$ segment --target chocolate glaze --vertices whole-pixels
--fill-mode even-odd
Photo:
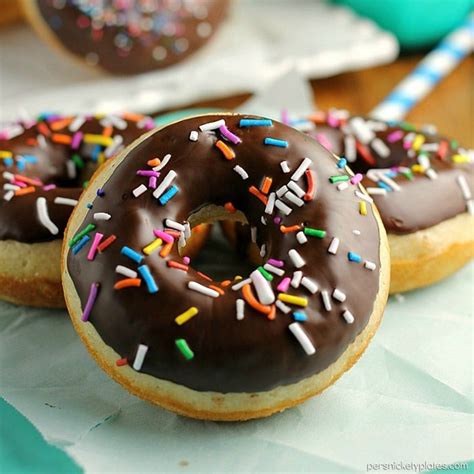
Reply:
[[[386,124],[372,120],[367,124],[386,126],[384,130],[375,131],[375,136],[379,138],[389,147],[390,155],[383,158],[370,144],[366,145],[376,163],[369,165],[358,152],[357,159],[348,164],[354,172],[365,174],[371,168],[411,167],[417,163],[417,153],[412,149],[404,149],[403,138],[393,143],[386,139],[394,132],[402,131],[404,137],[410,133],[421,134],[425,139],[424,145],[445,142],[449,144],[445,157],[441,160],[435,151],[425,153],[430,158],[431,168],[437,172],[437,179],[431,179],[423,173],[415,172],[411,181],[401,174],[392,179],[401,187],[401,192],[389,192],[385,195],[372,195],[378,208],[387,232],[397,234],[407,234],[431,227],[466,211],[466,202],[456,179],[460,174],[464,175],[471,190],[474,195],[474,166],[466,151],[450,139],[426,130],[406,130],[397,125]],[[344,138],[349,135],[354,136],[347,119],[335,120],[332,127],[328,123],[329,115],[322,113],[313,117],[317,129],[308,133],[316,139],[323,137],[322,145],[329,141],[330,145],[329,149],[335,154],[345,156]],[[456,163],[451,160],[456,155],[463,155],[470,159],[470,163]],[[364,175],[363,184],[366,188],[377,186],[376,182]]]
[[[36,186],[33,193],[13,197],[10,201],[0,198],[0,240],[14,240],[27,243],[33,243],[61,239],[73,206],[53,203],[56,197],[78,199],[82,191],[82,185],[91,175],[98,165],[93,159],[96,150],[95,146],[82,142],[78,150],[72,150],[71,146],[54,142],[52,138],[55,133],[71,136],[75,134],[69,130],[67,126],[56,131],[51,130],[51,125],[68,118],[54,116],[28,125],[22,133],[10,139],[4,134],[0,139],[0,150],[13,153],[13,163],[9,166],[4,159],[0,159],[0,185],[4,188],[10,181],[3,172],[16,174],[40,180],[44,184],[56,184],[57,188],[45,191],[42,185]],[[112,126],[112,137],[119,135],[123,137],[123,144],[127,145],[144,133],[154,122],[145,116],[143,124],[130,120],[124,120],[126,128],[122,130]],[[42,196],[46,198],[49,216],[59,229],[59,235],[54,235],[40,222],[36,207],[36,199]],[[104,118],[89,117],[78,130],[84,134],[102,134],[104,127],[101,123]],[[83,169],[76,169],[77,174],[75,178],[69,177],[67,165],[75,153],[86,163]],[[36,163],[25,163],[22,156],[31,156],[36,158]],[[38,143],[38,136],[43,137],[44,144]],[[101,151],[106,147],[100,147]],[[3,196],[7,191],[3,190]]]
[[[271,127],[239,128],[240,115],[210,115],[183,120],[153,133],[138,145],[130,149],[103,187],[106,196],[93,199],[93,212],[109,212],[113,219],[99,224],[96,230],[106,236],[114,233],[118,240],[92,261],[86,259],[88,246],[74,256],[70,250],[67,256],[67,267],[84,309],[92,282],[100,282],[100,289],[87,324],[93,325],[105,343],[132,365],[139,343],[149,347],[141,372],[174,382],[199,391],[236,392],[266,391],[278,386],[294,383],[321,371],[334,362],[365,327],[373,311],[374,302],[379,289],[379,229],[371,207],[365,217],[359,213],[359,199],[353,194],[357,187],[352,185],[341,193],[328,177],[347,173],[336,167],[336,160],[313,139],[276,121]],[[348,295],[344,304],[332,299],[332,310],[328,312],[322,307],[320,291],[313,296],[301,286],[287,292],[308,298],[308,307],[291,307],[306,311],[309,320],[301,324],[317,349],[316,354],[308,356],[288,329],[293,316],[277,310],[276,319],[272,321],[246,304],[244,320],[236,320],[236,298],[242,298],[242,292],[223,286],[224,294],[215,299],[187,289],[188,282],[193,281],[206,285],[211,284],[198,275],[191,265],[188,272],[167,267],[167,260],[181,261],[176,244],[168,258],[161,258],[157,251],[144,259],[159,286],[158,294],[150,294],[145,286],[114,290],[114,284],[123,277],[115,273],[115,267],[120,264],[136,270],[137,265],[119,252],[125,244],[139,252],[154,239],[153,228],[164,229],[165,217],[181,222],[208,204],[223,205],[229,202],[244,213],[251,225],[257,227],[257,245],[266,244],[268,251],[263,261],[272,258],[284,260],[286,275],[291,277],[295,268],[288,256],[288,249],[295,248],[307,263],[301,270],[319,285],[319,289],[331,292],[336,287]],[[272,192],[288,182],[291,175],[282,173],[280,162],[286,159],[293,173],[305,157],[310,157],[315,175],[316,194],[313,200],[283,218],[283,225],[301,224],[328,231],[323,239],[309,237],[305,245],[298,245],[294,233],[283,234],[269,217],[267,226],[261,223],[264,205],[248,191],[250,185],[259,186],[264,176],[273,177]],[[178,173],[174,183],[181,190],[165,206],[161,206],[149,191],[137,198],[132,197],[131,191],[145,181],[136,174],[137,169],[146,169],[147,159],[170,153],[172,157],[160,176],[158,184],[171,169]],[[215,145],[220,133],[200,132],[198,142],[189,141],[189,134],[201,125],[224,117],[228,128],[243,140],[239,145],[229,144],[237,157],[227,161]],[[350,263],[347,256],[350,250],[377,264],[375,271],[367,270],[362,263]],[[178,326],[173,319],[192,306],[196,306],[200,312],[184,325]],[[195,355],[187,362],[175,346],[175,339],[184,338]],[[288,140],[288,149],[263,145],[265,136]],[[341,242],[337,255],[330,255],[326,250],[335,235]],[[347,324],[341,316],[345,308],[355,316],[354,324]],[[245,181],[232,169],[237,165],[243,167],[250,177]],[[94,221],[90,210],[83,222],[76,222],[80,229]],[[274,293],[281,278],[276,275],[272,283]],[[297,183],[305,190],[306,184],[304,175]],[[360,235],[353,234],[354,229],[360,230]]]
[[[33,0],[30,7],[36,10],[45,27],[74,55],[113,74],[122,75],[135,74],[169,66],[186,58],[203,46],[211,38],[226,15],[229,4],[228,0],[158,0],[154,3],[149,1],[135,0],[125,7],[123,2],[112,0],[93,1],[95,11],[87,11],[87,2],[72,0],[61,2],[54,0]],[[148,22],[152,30],[146,30]],[[153,9],[148,9],[151,2]],[[107,19],[104,27],[104,17]]]

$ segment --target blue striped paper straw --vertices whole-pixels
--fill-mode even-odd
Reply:
[[[401,121],[411,109],[419,102],[446,76],[469,54],[474,50],[474,14],[471,14],[464,24],[449,35],[419,63],[417,67],[369,114],[372,118],[389,121]]]

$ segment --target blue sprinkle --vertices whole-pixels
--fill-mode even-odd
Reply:
[[[356,253],[350,252],[349,251],[348,256],[349,261],[353,262],[358,263],[362,262],[362,257]]]
[[[378,181],[377,184],[379,187],[384,189],[388,192],[392,191],[392,188],[384,182],[382,181]]]
[[[32,155],[23,155],[23,158],[27,163],[32,164],[37,164],[38,162],[38,158],[36,156]]]
[[[241,119],[238,126],[243,127],[264,126],[272,126],[272,120],[268,119]]]
[[[123,246],[121,250],[121,254],[131,259],[137,263],[140,264],[142,261],[144,257],[140,254],[134,250],[126,246]]]
[[[293,312],[293,316],[294,320],[299,322],[303,322],[307,320],[307,315],[302,311]]]
[[[279,147],[286,148],[288,147],[288,142],[284,140],[277,139],[269,137],[266,137],[264,140],[264,144],[266,145],[270,145]]]
[[[98,157],[101,151],[101,145],[97,144],[98,145],[95,145],[91,153],[91,159],[95,162],[99,161],[98,160]]]
[[[3,158],[3,163],[6,167],[10,167],[14,165],[13,164],[14,162],[12,158],[5,158],[4,160]]]
[[[393,178],[397,176],[399,174],[395,171],[389,170],[391,171],[386,172],[385,175],[386,176],[390,178]]]
[[[347,160],[344,158],[340,158],[337,164],[337,167],[341,169],[345,167],[347,164]]]
[[[25,162],[21,159],[17,159],[16,166],[17,164],[17,169],[22,172],[23,171],[25,170],[26,166]]]
[[[172,199],[179,191],[179,189],[177,186],[173,185],[159,198],[159,201],[161,205],[166,205],[168,201]]]
[[[76,255],[87,243],[91,238],[89,235],[86,235],[81,238],[81,239],[72,249],[73,255]]]
[[[91,203],[87,203],[86,206],[88,209],[92,209],[93,208],[93,204]]]
[[[143,265],[139,267],[138,266],[138,270],[141,275],[145,281],[146,284],[148,289],[149,293],[154,293],[158,292],[159,289],[152,275],[148,266],[147,265]]]

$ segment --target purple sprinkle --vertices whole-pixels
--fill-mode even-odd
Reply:
[[[190,257],[188,256],[184,256],[183,258],[183,262],[185,265],[189,265],[191,261]]]
[[[160,173],[156,172],[158,171],[148,170],[137,170],[136,174],[140,176],[151,177],[151,176],[158,177],[160,176]]]
[[[75,150],[78,149],[81,143],[83,137],[83,133],[79,131],[80,132],[77,132],[73,135],[71,143],[71,149]]]
[[[105,191],[101,188],[100,187],[97,191],[97,196],[100,197],[104,197],[105,195]]]
[[[56,185],[54,184],[49,184],[42,187],[44,188],[41,188],[45,191],[49,191],[56,188]]]
[[[396,130],[388,135],[387,137],[387,141],[391,143],[394,143],[398,141],[403,137],[404,133],[402,130]]]
[[[280,225],[282,221],[282,220],[281,216],[278,216],[274,217],[273,221],[276,225]]]
[[[360,173],[358,173],[350,179],[351,184],[355,185],[361,182],[363,178],[363,175]]]
[[[152,189],[156,189],[157,185],[157,177],[153,176],[152,175],[149,179],[149,181],[148,188]]]
[[[280,260],[278,260],[271,258],[273,259],[269,259],[267,263],[268,263],[276,267],[280,268],[284,266],[284,261]]]
[[[89,295],[85,306],[81,319],[84,322],[88,321],[91,311],[97,297],[98,291],[100,285],[97,281],[91,284]]]
[[[219,130],[222,136],[226,138],[231,142],[235,144],[239,144],[242,140],[236,135],[231,132],[227,127],[226,125],[219,126]]]

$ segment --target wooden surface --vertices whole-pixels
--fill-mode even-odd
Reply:
[[[441,82],[421,103],[416,105],[405,119],[419,125],[430,123],[435,124],[441,133],[456,139],[467,148],[474,148],[474,57],[472,56],[463,61],[463,63]],[[315,95],[315,101],[320,109],[327,109],[331,107],[345,108],[356,114],[368,114],[416,65],[422,57],[421,55],[405,56],[391,64],[354,72],[346,73],[330,78],[310,81]],[[235,97],[192,104],[194,106],[210,106],[221,107],[230,109],[239,105],[247,99],[250,95],[240,95]]]

